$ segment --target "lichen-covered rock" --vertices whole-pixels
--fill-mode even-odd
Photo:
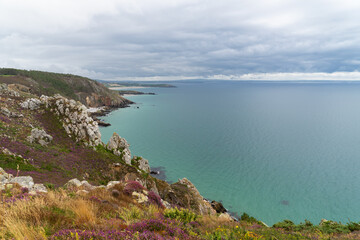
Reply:
[[[28,188],[29,190],[33,188],[34,186],[34,182],[32,177],[30,176],[22,176],[20,177],[15,177],[9,180],[11,181],[8,182],[13,183],[18,183],[20,186]]]
[[[41,192],[45,193],[47,192],[47,188],[42,184],[34,184],[33,188],[31,189],[36,192]]]
[[[132,196],[135,197],[137,202],[140,203],[144,203],[148,201],[148,198],[145,194],[136,192],[134,192],[136,191],[132,192]]]
[[[108,183],[106,187],[107,191],[108,190],[112,188],[116,185],[122,183],[119,181],[112,181],[108,182]]]
[[[27,137],[27,140],[31,143],[38,143],[43,146],[47,145],[48,144],[52,141],[53,137],[48,134],[43,130],[35,128],[33,128],[31,132],[31,135]]]
[[[12,188],[17,184],[24,188],[26,188],[30,194],[34,195],[38,193],[39,192],[47,192],[47,191],[46,187],[42,184],[34,184],[34,179],[30,176],[25,176],[15,177],[11,174],[6,173],[1,167],[0,170],[0,190],[2,190],[6,188],[8,189]]]
[[[134,161],[136,166],[140,169],[147,173],[150,173],[150,168],[148,160],[141,157],[138,157],[133,159]]]
[[[70,188],[78,188],[83,184],[77,179],[76,178],[69,180],[64,186],[64,187],[72,189]]]
[[[9,182],[12,177],[13,179],[13,175],[11,174],[6,173],[0,166],[0,187],[4,185]]]
[[[187,179],[183,178],[177,182],[170,185],[166,183],[160,184],[163,182],[159,180],[157,185],[159,192],[160,197],[171,204],[176,205],[182,207],[191,209],[196,212],[203,215],[206,214],[215,215],[216,211],[212,208],[211,204],[202,197],[199,192],[193,184]]]
[[[19,97],[21,95],[18,92],[11,89],[9,89],[7,84],[0,84],[0,95],[6,95],[15,97]]]
[[[81,187],[86,190],[89,191],[90,191],[96,188],[96,187],[91,185],[89,182],[84,180],[85,181],[81,181]]]
[[[41,96],[40,100],[44,104],[46,108],[55,113],[60,119],[65,130],[70,136],[73,135],[78,142],[83,142],[87,146],[96,146],[102,144],[101,139],[101,134],[97,122],[92,119],[88,114],[87,108],[81,103],[74,100],[70,100],[65,98],[58,94],[57,94],[52,97],[45,96]]]
[[[111,151],[116,155],[121,157],[124,162],[130,165],[131,163],[131,153],[129,147],[130,146],[125,139],[120,137],[117,133],[114,132],[112,136],[106,146],[107,149]]]
[[[20,103],[20,105],[22,108],[32,110],[39,109],[42,103],[39,99],[35,98],[31,98],[24,101],[25,102]]]
[[[222,213],[219,215],[219,219],[223,220],[224,221],[232,222],[236,220],[229,214],[227,213]]]
[[[8,108],[4,107],[1,107],[0,109],[0,113],[8,117],[17,118],[23,117],[23,115],[22,114],[14,113],[16,112],[11,112]]]

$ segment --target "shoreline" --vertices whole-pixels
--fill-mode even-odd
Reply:
[[[143,87],[139,86],[135,86],[133,87],[110,87],[107,89],[114,90],[121,90],[134,89],[138,89],[149,88],[151,87]]]

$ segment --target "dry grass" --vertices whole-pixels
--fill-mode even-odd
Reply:
[[[46,237],[61,229],[73,228],[86,229],[106,229],[114,227],[121,229],[134,222],[144,219],[156,218],[163,210],[153,205],[145,206],[135,203],[132,198],[124,194],[120,194],[113,197],[110,190],[102,189],[96,189],[87,194],[81,196],[62,189],[59,189],[54,191],[50,191],[46,194],[15,201],[16,202],[0,205],[0,239],[12,238],[19,239],[46,239]],[[14,187],[13,191],[18,191]]]

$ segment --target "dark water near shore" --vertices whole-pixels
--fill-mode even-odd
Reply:
[[[117,132],[131,144],[132,153],[148,158],[152,167],[163,166],[168,180],[173,181],[185,177],[192,181],[206,198],[222,201],[230,211],[239,213],[246,212],[270,225],[285,218],[298,222],[307,219],[317,224],[322,218],[345,222],[360,220],[360,83],[329,84],[309,83],[253,83],[231,82],[209,82],[207,83],[177,83],[178,88],[145,89],[144,92],[156,92],[157,95],[134,96],[128,97],[139,104],[126,109],[121,109],[113,112],[104,119],[112,124],[111,128],[101,128],[104,142],[108,140],[113,132]]]

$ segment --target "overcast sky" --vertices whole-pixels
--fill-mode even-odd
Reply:
[[[96,79],[118,79],[163,80],[201,78],[216,79],[329,79],[360,80],[360,0],[354,0],[115,0],[0,0],[0,67],[7,67],[42,70],[76,74]]]

